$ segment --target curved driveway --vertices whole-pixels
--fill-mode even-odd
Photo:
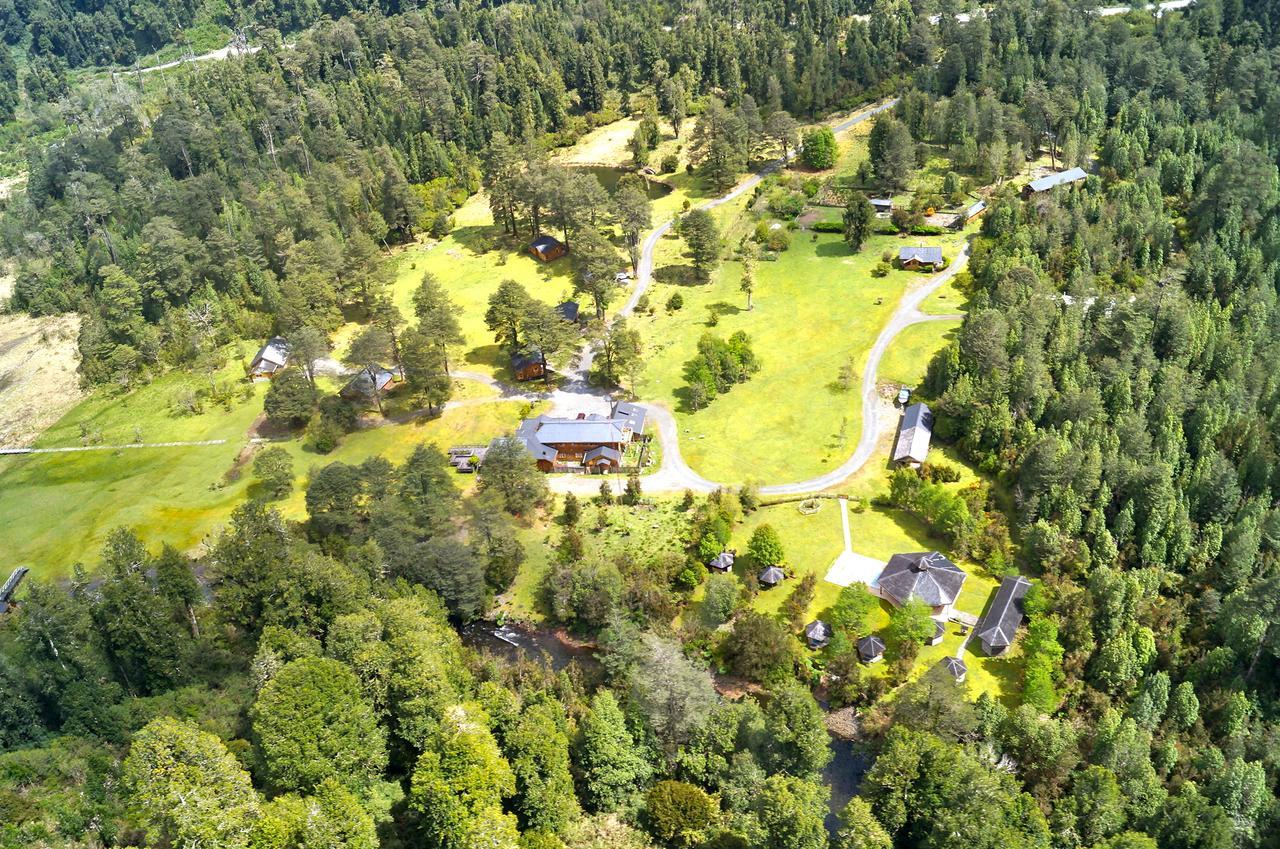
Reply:
[[[970,250],[967,244],[947,268],[930,278],[928,282],[905,293],[868,354],[861,385],[862,433],[853,454],[840,466],[820,476],[802,481],[764,485],[760,490],[765,495],[803,494],[833,487],[856,473],[872,458],[882,433],[887,429],[886,408],[877,391],[877,372],[885,351],[902,330],[917,323],[958,318],[954,315],[926,315],[918,309],[925,299],[952,278],[966,264]],[[638,402],[645,410],[663,452],[659,469],[642,477],[646,492],[692,491],[706,492],[740,483],[714,482],[698,474],[684,461],[680,453],[678,424],[669,408],[652,402]],[[557,409],[587,411],[607,404],[608,394],[588,386],[585,379],[593,353],[588,347],[579,357],[579,364],[563,388],[538,398],[549,399]],[[660,224],[645,239],[637,269],[637,283],[618,316],[630,314],[652,281],[654,253],[659,240],[671,230],[675,219]],[[729,192],[700,206],[708,210],[732,201],[761,183],[767,176],[782,167],[786,160],[780,158],[741,182]],[[564,475],[548,479],[552,491],[591,494],[599,489],[601,478],[588,475]],[[897,104],[895,98],[832,126],[833,132],[842,132]],[[506,397],[529,398],[528,393],[505,386],[488,375],[472,372],[454,372],[455,377],[482,381],[500,389]],[[617,475],[603,480],[612,480],[620,487],[622,482]]]

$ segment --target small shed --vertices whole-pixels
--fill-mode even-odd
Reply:
[[[567,254],[568,248],[561,242],[550,235],[540,234],[528,246],[528,252],[536,258],[543,262],[550,262]]]
[[[885,649],[885,644],[882,639],[877,636],[872,635],[861,639],[857,643],[857,650],[861,659],[864,663],[875,663],[883,660]]]
[[[565,321],[576,324],[582,321],[581,311],[579,303],[575,301],[565,301],[555,308],[557,314]]]
[[[276,336],[268,340],[255,356],[250,365],[249,372],[250,378],[254,380],[270,379],[286,367],[289,360],[289,347],[287,341],[282,337]]]
[[[622,453],[616,449],[608,446],[598,446],[587,451],[583,456],[583,466],[596,473],[603,473],[616,471],[621,467]]]
[[[12,573],[0,590],[0,614],[8,612],[13,605],[17,589],[29,572],[29,567],[19,566]]]
[[[831,635],[831,630],[827,623],[821,620],[815,620],[807,625],[804,630],[804,634],[809,648],[814,649],[819,649],[824,647],[829,643]]]
[[[380,367],[374,370],[371,378],[369,370],[362,370],[351,379],[340,391],[340,396],[348,400],[358,401],[371,399],[382,393],[389,391],[404,381],[401,367],[397,366],[389,369]]]
[[[1017,629],[1023,620],[1022,600],[1031,585],[1029,580],[1020,575],[1003,579],[992,600],[990,607],[976,627],[976,635],[981,642],[985,653],[991,656],[998,656],[1006,653],[1014,641]]]
[[[905,408],[899,427],[892,459],[895,463],[917,467],[927,461],[934,421],[930,408],[922,402],[918,402]]]
[[[949,675],[951,675],[957,684],[963,683],[967,675],[967,666],[964,661],[957,658],[948,656],[938,663],[937,667],[945,669]]]
[[[964,209],[960,216],[957,217],[955,224],[956,228],[959,229],[969,222],[984,214],[987,209],[987,205],[985,200],[979,200]]]
[[[928,645],[933,646],[939,645],[943,640],[945,636],[945,627],[942,621],[935,620],[935,627],[933,635],[926,641]]]
[[[906,270],[919,270],[938,271],[943,267],[944,263],[942,248],[935,246],[900,247],[898,257],[900,267]]]
[[[532,351],[519,353],[512,356],[511,361],[511,369],[517,381],[527,381],[545,377],[546,368],[540,352]]]
[[[714,557],[707,566],[711,569],[722,572],[727,572],[731,571],[736,559],[736,550],[724,550]]]
[[[893,208],[892,198],[877,199],[872,197],[869,201],[877,218],[887,218],[891,215]]]
[[[771,588],[782,582],[786,576],[783,570],[777,566],[771,566],[762,570],[758,576],[759,583],[766,588]]]

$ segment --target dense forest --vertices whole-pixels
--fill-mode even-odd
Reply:
[[[387,248],[420,232],[446,232],[454,205],[484,184],[502,231],[526,235],[544,216],[580,240],[595,189],[569,191],[582,206],[549,204],[569,179],[545,164],[547,149],[621,113],[703,122],[708,181],[774,152],[764,122],[782,112],[804,118],[892,91],[901,98],[870,135],[870,176],[893,187],[929,145],[947,149],[963,173],[997,184],[1040,152],[1091,171],[1078,189],[1029,197],[997,188],[959,283],[969,301],[959,338],[932,361],[923,391],[937,412],[938,430],[1009,494],[1008,529],[988,516],[984,542],[972,521],[995,504],[954,504],[953,538],[1031,574],[1021,703],[976,699],[933,672],[908,682],[909,651],[896,659],[889,679],[864,679],[849,639],[834,640],[818,661],[794,637],[815,587],[798,581],[775,618],[746,609],[754,588],[704,569],[760,498],[748,488],[671,504],[680,531],[662,547],[585,557],[586,503],[553,497],[523,452],[501,443],[464,497],[441,453],[422,447],[399,467],[381,459],[321,467],[305,487],[306,521],[289,524],[264,500],[248,501],[198,561],[120,530],[68,585],[30,584],[0,633],[0,846],[428,847],[802,849],[1252,849],[1280,843],[1280,381],[1280,214],[1280,14],[1272,5],[1205,1],[1178,15],[1093,18],[1061,3],[1000,2],[965,25],[923,3],[877,2],[865,24],[844,3],[740,3],[669,10],[657,3],[479,4],[420,11],[254,7],[283,30],[334,17],[254,55],[183,74],[143,97],[126,87],[93,103],[67,98],[65,137],[31,153],[28,188],[5,207],[0,236],[19,264],[15,306],[37,314],[80,309],[85,380],[129,382],[159,369],[197,365],[233,338],[335,328],[345,311],[383,312]],[[484,614],[530,556],[515,529],[535,516],[554,516],[554,546],[540,595],[551,621],[597,648],[597,661],[566,666],[503,659],[463,645],[458,627]],[[830,706],[855,706],[871,767],[829,828],[828,732],[812,686],[821,682]],[[60,62],[105,61],[72,49],[81,17],[48,6],[39,18],[10,13]],[[119,15],[117,61],[167,32],[162,19],[146,28]],[[838,625],[856,636],[867,598],[849,590],[834,606]],[[889,627],[895,645],[918,646],[919,611],[904,605]],[[589,506],[597,518],[647,504],[637,481],[618,505],[606,491]],[[781,562],[778,540],[762,526],[751,539],[755,562]],[[895,475],[893,500],[920,505],[931,484]]]

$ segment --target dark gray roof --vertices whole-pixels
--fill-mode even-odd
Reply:
[[[892,208],[892,198],[879,199],[873,198],[868,200],[872,206],[878,208]]]
[[[23,566],[18,566],[11,574],[2,587],[0,587],[0,602],[7,602],[11,600],[19,585],[28,573],[30,568]]]
[[[361,397],[369,397],[373,395],[375,385],[377,391],[382,391],[389,383],[402,379],[401,369],[397,366],[391,369],[380,367],[374,370],[374,377],[371,381],[368,370],[362,370],[351,379],[342,391],[343,396],[357,395]]]
[[[942,247],[917,246],[915,247],[902,247],[899,251],[899,261],[904,262],[914,259],[924,263],[940,264],[943,260]]]
[[[542,365],[541,353],[538,351],[529,351],[527,352],[520,352],[512,355],[511,360],[513,370],[518,371],[526,366],[533,365]]]
[[[978,200],[965,209],[964,216],[967,219],[971,218],[986,210],[986,205],[985,200]]]
[[[872,635],[861,639],[857,643],[857,649],[859,653],[865,660],[883,654],[885,650],[885,645],[882,639],[877,636]]]
[[[806,638],[816,641],[826,640],[832,635],[829,626],[823,620],[815,620],[807,625],[804,631]]]
[[[562,243],[557,239],[549,235],[541,234],[534,239],[530,244],[530,248],[536,249],[542,252],[546,251],[557,246],[562,246]]]
[[[967,673],[967,666],[964,661],[954,657],[947,656],[936,666],[946,669],[954,678],[958,679]]]
[[[560,304],[556,307],[556,312],[565,320],[571,322],[575,322],[579,319],[580,306],[577,302],[571,301],[567,301]]]
[[[278,369],[287,363],[289,355],[289,345],[283,337],[276,336],[269,339],[259,351],[254,360],[254,365],[261,363],[273,366]]]
[[[606,446],[601,446],[592,449],[586,452],[583,457],[583,462],[588,463],[599,458],[604,458],[612,460],[616,463],[620,463],[622,458],[621,452],[613,448]]]
[[[1016,631],[1023,619],[1022,600],[1031,585],[1030,581],[1021,576],[1004,578],[996,592],[987,612],[977,626],[977,636],[987,645],[1003,647],[1012,645]]]
[[[953,604],[967,576],[965,572],[940,553],[935,551],[897,554],[890,559],[878,579],[879,589],[900,604],[912,599],[920,600],[932,607]]]
[[[735,553],[731,551],[726,550],[721,552],[713,558],[709,566],[713,568],[724,570],[731,569],[734,564],[736,557]]]
[[[1035,179],[1028,184],[1030,189],[1034,192],[1041,192],[1062,185],[1077,182],[1086,178],[1086,173],[1078,166],[1067,170]]]
[[[611,419],[594,418],[568,419],[543,417],[536,431],[538,440],[548,445],[567,444],[621,444],[626,442],[619,422]]]
[[[932,434],[933,416],[928,406],[921,401],[907,407],[901,420],[893,457],[894,461],[911,460],[922,463],[927,459]]]
[[[945,627],[943,622],[935,620],[935,628],[933,638],[935,640],[945,636]]]
[[[779,583],[785,579],[785,574],[782,569],[776,566],[770,566],[761,571],[758,578],[760,583],[770,585]]]
[[[618,401],[613,403],[612,410],[612,416],[616,419],[622,419],[635,436],[644,434],[647,412],[644,407],[634,403]]]
[[[523,420],[517,429],[515,436],[536,460],[554,462],[558,455],[558,450],[539,441],[536,434],[544,416],[540,416],[533,419]]]

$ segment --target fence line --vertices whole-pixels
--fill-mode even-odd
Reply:
[[[228,442],[225,438],[199,441],[179,441],[152,443],[135,443],[119,445],[103,445],[42,448],[28,447],[0,447],[0,455],[22,455],[85,452],[90,451],[112,451],[132,449],[175,447],[194,447],[224,445]]]

